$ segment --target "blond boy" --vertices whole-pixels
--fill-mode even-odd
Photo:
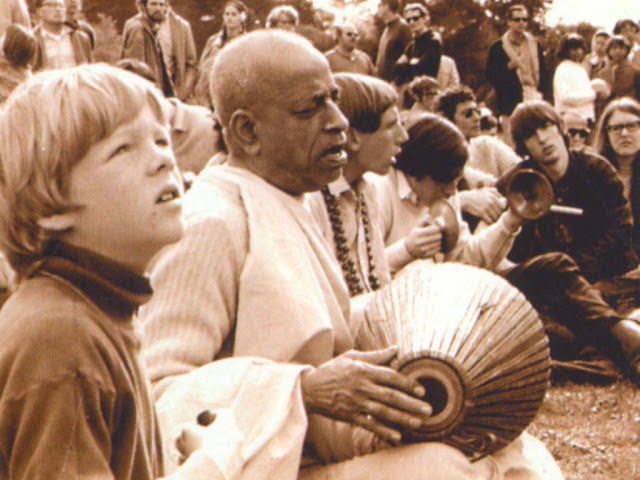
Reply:
[[[0,246],[18,275],[19,285],[0,313],[0,475],[3,479],[153,479],[163,475],[163,460],[157,419],[144,370],[137,357],[140,342],[131,316],[152,293],[143,271],[158,249],[182,237],[182,186],[172,151],[160,93],[147,80],[102,64],[39,74],[13,94],[0,114]],[[225,453],[210,441],[221,436],[217,419],[193,445],[202,445],[171,478],[233,478],[238,468],[224,462]],[[231,433],[224,444],[238,448],[239,440],[226,425],[224,434]]]

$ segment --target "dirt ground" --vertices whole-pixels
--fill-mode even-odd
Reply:
[[[605,386],[581,385],[571,383],[553,384],[549,391],[538,415],[527,431],[543,441],[556,459],[567,480],[640,480],[640,389],[628,381],[624,381]]]

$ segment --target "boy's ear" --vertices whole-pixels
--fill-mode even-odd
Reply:
[[[242,109],[234,112],[229,122],[229,131],[232,137],[247,153],[253,156],[257,155],[260,151],[260,144],[256,129],[255,119],[253,113]]]
[[[347,150],[355,152],[360,149],[361,139],[361,133],[356,130],[350,127],[346,131],[347,139]]]
[[[64,213],[56,214],[38,219],[37,224],[43,229],[51,231],[62,232],[69,230],[75,225],[76,217],[74,210],[69,211]]]

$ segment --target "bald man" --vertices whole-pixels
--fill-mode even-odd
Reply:
[[[348,292],[337,261],[303,203],[305,193],[318,190],[337,179],[346,161],[345,153],[347,121],[336,105],[337,88],[325,57],[301,36],[277,30],[261,30],[243,36],[228,44],[217,57],[211,77],[211,94],[229,151],[226,165],[206,167],[185,197],[186,230],[183,240],[161,253],[150,273],[155,295],[140,314],[145,330],[144,355],[160,402],[183,405],[177,398],[201,397],[201,389],[212,390],[216,398],[207,404],[230,406],[246,438],[241,461],[244,465],[240,478],[256,478],[491,479],[498,463],[492,458],[471,464],[461,452],[439,443],[402,446],[402,430],[418,428],[431,412],[431,406],[419,399],[425,394],[422,386],[386,366],[396,353],[395,348],[366,353],[354,351]],[[245,362],[247,356],[270,359],[269,367],[293,374],[263,390],[257,399],[244,399],[250,375],[234,375],[233,362]],[[299,470],[302,446],[294,444],[300,420],[289,418],[290,405],[297,406],[298,399],[305,410],[306,461],[317,466]],[[291,386],[291,403],[281,412],[266,409],[283,382]],[[267,426],[258,436],[252,418]],[[225,362],[225,371],[214,370],[218,363]],[[177,424],[177,420],[163,424],[166,430]],[[224,399],[216,390],[231,392]],[[396,447],[377,451],[383,445]],[[208,377],[201,372],[215,372]]]

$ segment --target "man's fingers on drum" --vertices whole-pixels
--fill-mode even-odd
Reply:
[[[374,387],[371,393],[373,399],[380,400],[394,406],[397,396],[389,393],[391,392],[421,403],[424,403],[414,398],[415,397],[422,398],[426,393],[424,387],[418,382],[390,368],[371,366],[367,377]],[[413,397],[407,395],[412,395]]]
[[[386,425],[396,428],[399,427],[404,430],[412,430],[419,429],[429,417],[432,412],[431,406],[423,402],[418,402],[414,401],[419,409],[419,412],[409,412],[403,408],[397,408],[379,402],[369,401],[364,410],[368,412],[375,418]],[[409,402],[413,401],[409,397]]]
[[[370,414],[361,413],[356,417],[355,422],[358,425],[374,433],[385,440],[396,445],[400,443],[402,439],[402,433],[379,422]]]

